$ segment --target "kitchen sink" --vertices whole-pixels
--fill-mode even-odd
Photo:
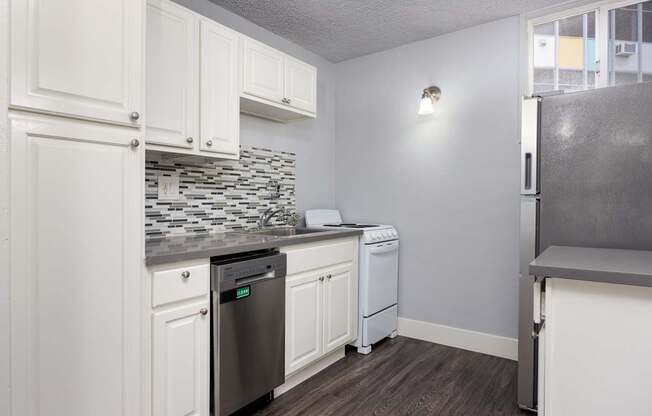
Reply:
[[[272,228],[260,229],[249,231],[252,233],[264,235],[277,236],[288,236],[303,235],[323,232],[328,230],[312,229],[303,228],[285,227],[270,227]]]

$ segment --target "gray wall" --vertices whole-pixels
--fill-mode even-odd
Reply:
[[[336,203],[347,220],[372,220],[396,225],[401,236],[399,316],[509,337],[517,337],[518,224],[519,212],[519,150],[517,129],[519,64],[519,17],[513,17],[344,62],[336,66],[336,137],[335,176]],[[442,97],[433,116],[420,117],[416,115],[421,91],[431,84],[442,88]]]
[[[240,17],[229,11],[206,0],[173,0],[176,2],[215,21],[311,64],[318,68],[317,107],[318,117],[314,120],[306,120],[285,124],[273,122],[241,114],[241,128],[240,135],[242,144],[293,152],[297,154],[297,189],[296,198],[297,206],[300,211],[310,208],[334,207],[334,181],[333,168],[334,146],[334,65],[323,58]]]

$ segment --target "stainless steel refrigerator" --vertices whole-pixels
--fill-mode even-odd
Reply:
[[[533,323],[533,277],[528,275],[527,265],[550,245],[555,245],[652,250],[652,82],[543,97],[529,98],[523,101],[522,135],[521,140],[521,274],[519,288],[519,339],[518,400],[520,408],[537,409],[536,384],[537,364],[536,359],[538,346]]]

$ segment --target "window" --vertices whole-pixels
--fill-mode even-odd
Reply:
[[[635,4],[615,9],[609,11],[609,85],[618,85],[652,80],[652,0],[647,2]]]
[[[533,93],[558,90],[582,90],[594,88],[597,68],[595,55],[596,11],[586,13],[534,26],[532,39],[533,61]]]
[[[589,6],[574,12],[530,20],[530,92],[537,93],[560,90],[569,91],[585,90],[599,87],[648,81],[652,81],[652,0],[629,4],[614,0],[608,0],[594,6]],[[608,59],[601,60],[600,55]]]

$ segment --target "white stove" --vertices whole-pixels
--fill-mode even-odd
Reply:
[[[306,227],[311,228],[327,229],[331,228],[352,229],[361,229],[363,233],[360,239],[359,257],[359,302],[358,337],[354,344],[360,353],[368,354],[373,344],[388,336],[394,338],[397,334],[398,317],[397,311],[398,269],[398,258],[399,248],[398,233],[393,226],[368,223],[344,223],[338,210],[307,210],[306,215]]]

